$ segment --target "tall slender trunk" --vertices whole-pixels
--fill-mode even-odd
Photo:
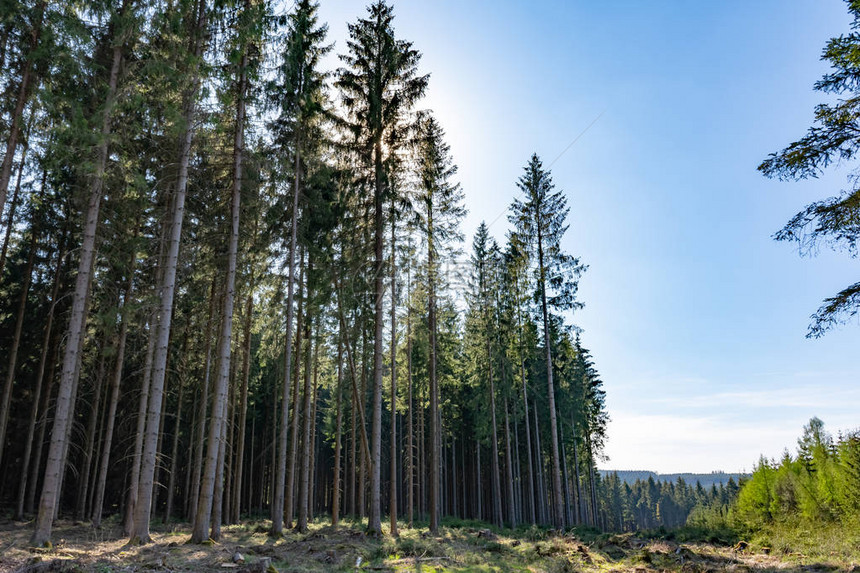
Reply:
[[[421,389],[419,386],[418,395],[418,402],[422,405],[418,410],[418,449],[417,454],[418,482],[417,486],[418,492],[418,511],[420,516],[425,517],[427,508],[427,475],[426,458],[427,454],[426,449],[426,420],[425,409],[423,405]]]
[[[245,308],[245,319],[243,337],[243,356],[242,385],[239,405],[240,409],[238,428],[237,449],[235,465],[232,509],[233,513],[232,519],[234,523],[239,521],[241,509],[241,494],[243,482],[243,472],[247,417],[247,405],[249,389],[251,351],[251,331],[253,310],[254,272],[252,265]]]
[[[106,363],[106,358],[104,354],[104,348],[101,348],[97,371],[94,382],[95,390],[91,403],[91,413],[88,423],[85,441],[83,459],[81,465],[81,471],[77,496],[77,502],[75,510],[75,519],[79,519],[87,513],[86,502],[91,472],[94,445],[97,438],[96,434],[100,409],[101,398],[104,382]]]
[[[491,415],[491,437],[492,441],[490,445],[492,465],[491,472],[493,496],[493,523],[498,526],[502,526],[502,498],[498,449],[498,439],[496,413],[496,400],[494,383],[493,362],[490,334],[491,333],[487,332],[487,355],[488,361],[489,399]]]
[[[133,528],[134,518],[134,509],[137,498],[144,434],[146,423],[146,412],[149,401],[149,393],[154,355],[156,335],[157,310],[153,309],[149,319],[149,333],[139,396],[134,448],[131,461],[132,467],[125,509],[124,530],[126,535],[130,534]]]
[[[45,434],[48,428],[48,422],[51,418],[51,399],[54,394],[54,385],[60,353],[60,342],[59,337],[53,337],[51,345],[48,372],[45,378],[45,395],[42,401],[42,412],[37,423],[39,431],[35,441],[36,449],[33,453],[33,478],[30,486],[27,490],[27,498],[24,504],[24,512],[33,516],[36,512],[36,494],[41,493],[42,489],[39,477],[44,481],[44,472],[42,472],[42,450],[45,443]]]
[[[356,460],[358,451],[357,444],[357,434],[356,430],[357,408],[355,398],[354,397],[350,410],[350,458],[348,482],[349,491],[348,502],[348,514],[353,517],[356,513],[356,474],[357,464]]]
[[[287,474],[287,451],[289,423],[289,406],[291,390],[291,363],[293,328],[293,316],[295,281],[295,260],[296,256],[299,196],[301,173],[301,153],[300,140],[297,136],[295,146],[294,186],[291,221],[288,273],[287,278],[287,302],[285,359],[286,365],[284,379],[277,462],[275,486],[272,509],[272,535],[283,535],[284,519],[284,499]]]
[[[483,520],[483,486],[482,481],[481,458],[481,452],[480,441],[476,441],[476,463],[477,469],[475,478],[476,482],[476,489],[475,487],[477,502],[477,520]]]
[[[85,315],[96,248],[96,233],[98,226],[100,205],[103,193],[104,176],[108,155],[108,142],[111,131],[111,115],[116,94],[124,43],[115,40],[103,114],[96,164],[91,183],[74,293],[63,360],[62,372],[56,404],[53,427],[35,529],[30,541],[31,545],[40,546],[50,541],[53,519],[56,511],[64,469],[63,461],[73,414],[73,403],[79,369],[81,343],[85,329]],[[132,0],[123,0],[122,15],[126,14]],[[0,187],[5,195],[6,184],[0,181]],[[7,147],[7,156],[11,162],[11,157]],[[112,35],[117,36],[115,28]]]
[[[292,401],[292,408],[293,414],[289,458],[289,466],[287,472],[287,481],[285,493],[285,514],[284,521],[286,527],[292,527],[295,504],[295,475],[298,449],[299,427],[300,418],[299,413],[299,371],[303,324],[305,299],[303,295],[305,271],[304,273],[304,247],[301,245],[299,257],[300,262],[298,303],[296,325],[295,349],[296,358],[294,366],[294,375],[296,382],[293,386]]]
[[[107,475],[109,469],[110,453],[113,441],[116,413],[118,405],[128,330],[130,318],[126,309],[133,291],[136,255],[132,254],[127,280],[119,309],[121,320],[119,336],[117,342],[117,351],[110,386],[111,391],[105,428],[104,432],[102,452],[97,480],[95,498],[92,510],[92,524],[95,529],[100,527],[102,517]]]
[[[429,527],[431,532],[437,533],[439,525],[439,474],[440,460],[439,441],[440,429],[438,423],[438,385],[436,367],[437,342],[436,337],[437,326],[436,305],[436,257],[434,239],[434,226],[432,206],[428,209],[427,232],[428,264],[428,319],[429,341],[429,361],[428,365],[430,416],[430,437],[431,445],[429,465],[429,502],[430,520]]]
[[[226,414],[224,425],[225,429],[225,444],[221,446],[224,457],[220,458],[218,470],[219,475],[218,479],[221,480],[222,495],[215,497],[216,508],[219,501],[224,505],[221,509],[222,523],[231,524],[232,509],[231,505],[232,497],[231,492],[233,484],[233,466],[234,442],[236,426],[235,420],[236,412],[236,389],[237,372],[239,361],[236,357],[238,348],[238,331],[233,342],[231,353],[231,367],[229,377],[229,389]],[[215,513],[213,508],[213,523]],[[216,493],[220,490],[216,488]]]
[[[337,526],[339,522],[339,518],[341,494],[340,492],[341,484],[341,457],[343,425],[342,396],[343,372],[342,373],[343,359],[343,337],[345,333],[339,334],[338,343],[337,368],[336,401],[336,428],[333,473],[332,504],[331,505],[331,518],[332,526]]]
[[[578,451],[575,420],[572,420],[571,430],[572,434],[573,451],[574,457],[574,480],[576,500],[576,523],[580,524],[584,522],[584,517],[582,503],[580,469],[578,455]]]
[[[216,472],[222,473],[225,447],[227,405],[230,376],[232,331],[235,294],[235,282],[237,262],[239,229],[241,209],[241,191],[245,120],[245,100],[248,57],[246,48],[242,55],[239,70],[233,161],[233,176],[231,208],[231,226],[228,247],[227,271],[222,312],[222,330],[219,342],[219,370],[215,383],[213,399],[213,411],[210,421],[210,439],[207,450],[206,462],[201,482],[201,491],[191,537],[192,543],[200,543],[207,539],[206,530],[211,521],[213,501],[216,490]],[[220,520],[216,520],[212,538],[218,538]],[[221,462],[219,471],[219,457]]]
[[[390,318],[391,324],[390,357],[391,382],[390,386],[391,404],[390,443],[390,490],[389,497],[390,535],[398,536],[397,525],[397,460],[398,450],[396,440],[396,371],[396,346],[397,342],[396,329],[396,264],[396,246],[395,211],[392,205],[391,216],[391,260],[390,269],[391,291],[391,303]]]
[[[368,483],[367,476],[371,463],[369,458],[370,454],[369,442],[363,442],[362,454],[359,467],[358,484],[358,497],[357,501],[359,518],[363,520],[366,515],[367,506],[366,501],[367,485]],[[362,370],[360,394],[356,401],[359,405],[360,411],[364,411],[364,407],[367,397],[368,369],[367,345],[367,330],[366,325],[363,320],[362,335]],[[366,421],[363,420],[362,427],[366,434]]]
[[[188,366],[186,357],[189,356],[190,326],[187,322],[184,331],[178,377],[179,389],[177,399],[177,408],[174,423],[170,460],[170,464],[166,504],[163,522],[168,523],[173,515],[173,509],[176,486],[176,481],[178,470],[179,440],[182,418],[184,389]]]
[[[513,475],[510,424],[507,396],[504,400],[505,419],[506,473],[507,496],[508,506],[508,521],[511,528],[517,528],[517,521],[514,497],[514,479]]]
[[[221,423],[221,433],[217,440],[218,444],[217,453],[217,458],[215,464],[215,474],[209,525],[210,529],[208,538],[214,541],[220,541],[224,498],[224,478],[226,445],[227,441],[226,437],[227,427],[227,423]],[[200,505],[198,505],[198,512],[200,509]]]
[[[589,494],[592,519],[591,524],[593,526],[597,526],[597,502],[596,487],[595,466],[593,456],[593,452],[590,435],[586,430],[585,437],[588,461]]]
[[[7,373],[0,405],[0,462],[2,462],[11,400],[12,389],[14,384],[17,365],[17,358],[20,345],[23,326],[35,259],[39,227],[38,223],[34,223],[30,231],[31,237],[28,256],[17,314],[15,328],[11,346],[8,352],[8,358]]]
[[[525,361],[520,357],[521,364],[520,364],[525,423],[526,441],[526,450],[528,462],[528,502],[530,522],[533,526],[537,522],[536,513],[534,463],[534,458],[532,450],[531,437],[532,433],[530,428],[528,400],[526,382]]]
[[[156,339],[149,399],[137,497],[133,509],[133,526],[130,535],[131,540],[147,544],[151,540],[149,529],[152,501],[162,398],[166,373],[176,277],[187,187],[189,164],[197,95],[200,83],[198,63],[202,55],[205,42],[203,30],[206,26],[206,0],[199,0],[197,19],[192,33],[195,62],[192,66],[190,86],[184,97],[183,131],[180,138],[179,168],[174,195],[169,239],[160,292],[160,302],[156,332]]]
[[[353,426],[358,426],[360,431],[361,442],[363,449],[363,459],[369,463],[368,456],[369,452],[364,409],[360,397],[365,393],[358,388],[357,380],[358,376],[351,345],[348,336],[345,335],[343,339],[347,357],[347,363],[349,367],[352,381],[352,393],[354,404],[354,414],[357,414],[358,420],[353,422]],[[339,300],[338,304],[339,314],[339,320],[342,332],[347,333],[345,319]]]
[[[518,522],[525,522],[523,507],[524,503],[523,498],[522,475],[522,469],[520,451],[519,427],[516,418],[516,412],[514,409],[513,413],[514,441],[515,466],[514,480],[516,484],[516,499],[517,509],[516,514]]]
[[[0,213],[2,213],[5,206],[9,182],[11,177],[12,166],[20,133],[20,126],[25,106],[29,99],[34,78],[33,69],[34,64],[32,60],[38,48],[42,31],[42,26],[47,2],[43,0],[37,6],[36,18],[30,33],[30,40],[27,54],[23,56],[21,64],[22,72],[17,94],[15,107],[12,113],[12,117],[3,160],[0,166]],[[109,103],[105,115],[104,125],[108,126],[109,133]],[[117,51],[121,52],[121,47],[116,47],[114,51],[115,60]],[[113,98],[113,92],[108,97]],[[108,134],[103,130],[104,136]],[[97,174],[96,179],[100,178]]]
[[[79,338],[77,351],[78,359],[73,376],[73,385],[70,391],[71,400],[70,398],[69,410],[73,413],[76,406],[80,376],[83,348],[86,337],[85,333]],[[73,419],[66,424],[66,434],[63,440],[63,445],[60,455],[60,459],[59,468],[67,468],[68,456],[70,448],[73,425]],[[63,490],[64,480],[68,474],[64,471],[61,471],[60,478],[57,489],[58,493],[58,501],[55,505],[53,520],[58,519],[60,506],[59,497]],[[88,314],[92,290],[87,293],[83,306],[83,314],[86,318]],[[86,321],[84,321],[83,329],[86,329]],[[93,273],[93,267],[89,272]],[[94,261],[96,257],[94,252]]]
[[[383,358],[383,334],[384,316],[383,312],[384,292],[384,227],[382,142],[380,133],[375,139],[374,147],[375,181],[374,200],[375,204],[374,221],[374,327],[371,441],[370,494],[370,506],[367,529],[368,534],[379,536],[382,532],[381,523],[381,450],[382,416]]]
[[[217,276],[213,276],[209,298],[208,315],[203,336],[205,341],[204,348],[205,359],[203,369],[202,396],[199,402],[199,407],[197,415],[196,439],[191,485],[188,494],[190,498],[188,516],[192,521],[197,513],[203,465],[203,458],[206,440],[206,423],[209,398],[209,391],[212,356],[212,333],[216,301]]]
[[[451,438],[451,492],[452,490],[451,499],[451,514],[459,517],[458,502],[458,498],[457,477],[458,479],[456,448],[457,442],[456,437],[452,435]]]
[[[538,421],[537,408],[533,408],[534,422],[535,456],[535,463],[537,470],[537,484],[536,498],[539,520],[541,524],[546,524],[548,520],[546,514],[546,508],[545,483],[543,473],[543,456],[540,437],[540,429]]]
[[[413,390],[412,367],[412,345],[411,314],[412,310],[411,301],[411,263],[407,263],[407,339],[406,343],[407,363],[407,399],[408,403],[407,424],[407,489],[407,519],[409,528],[413,528],[414,500],[415,485],[414,481],[415,467],[414,435],[413,420]]]
[[[563,489],[565,504],[564,503],[565,513],[565,518],[567,523],[572,524],[573,522],[571,511],[572,502],[571,501],[571,495],[568,471],[568,466],[566,458],[566,451],[564,444],[563,424],[560,424],[560,436],[563,476]]]
[[[185,361],[183,359],[182,364],[182,372],[179,377],[179,387],[177,399],[177,408],[174,423],[174,429],[172,439],[169,476],[168,480],[166,505],[163,521],[165,524],[171,519],[173,512],[173,504],[176,486],[176,479],[178,471],[178,461],[180,426],[182,419],[182,415],[184,380]],[[183,346],[184,350],[183,355],[187,357],[188,345],[188,333],[186,328],[185,339]]]
[[[38,434],[35,440],[35,451],[33,457],[33,477],[32,484],[28,489],[25,505],[25,513],[34,515],[36,508],[36,500],[37,490],[41,491],[39,476],[43,476],[42,467],[42,452],[45,441],[45,434],[47,430],[55,377],[60,348],[60,340],[53,340],[49,361],[48,359],[49,369],[45,377],[46,383],[41,416],[38,422]]]
[[[313,320],[309,303],[307,311],[309,316],[305,326],[305,337],[306,341],[303,396],[304,400],[302,411],[303,420],[301,452],[301,464],[299,480],[298,507],[298,518],[296,529],[301,533],[307,532],[309,507],[311,439],[311,430],[312,390],[311,386],[312,374],[312,360],[314,341],[312,336]],[[310,304],[313,296],[310,286],[311,280],[309,276],[308,283],[308,293],[307,298]],[[313,270],[313,261],[309,256],[308,273],[310,275]]]
[[[313,379],[312,388],[313,394],[310,417],[311,421],[310,430],[310,451],[308,489],[308,497],[309,503],[308,518],[313,521],[315,504],[315,490],[317,482],[316,476],[317,446],[316,436],[317,426],[317,411],[319,388],[318,382],[319,374],[319,355],[320,345],[317,341],[319,340],[319,324],[318,322],[314,338],[315,342],[313,360]]]
[[[550,421],[552,466],[552,472],[553,520],[555,528],[561,530],[564,526],[564,521],[558,436],[558,428],[555,401],[554,389],[552,355],[549,325],[549,319],[546,294],[546,269],[544,265],[544,259],[541,226],[537,224],[538,236],[537,240],[540,281],[540,291],[546,358],[548,397],[548,405]]]
[[[26,492],[29,484],[30,470],[31,465],[35,466],[32,475],[37,475],[41,456],[33,456],[35,462],[31,461],[31,456],[34,440],[39,409],[45,381],[45,369],[51,343],[51,337],[58,297],[66,248],[66,234],[60,239],[48,313],[45,324],[39,364],[37,370],[35,385],[35,392],[32,398],[31,411],[22,464],[22,474],[20,479],[15,518],[20,521],[24,516]],[[44,407],[47,411],[47,398]]]

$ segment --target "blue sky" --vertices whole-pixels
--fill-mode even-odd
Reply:
[[[605,382],[611,421],[605,468],[670,471],[750,470],[760,453],[772,458],[793,447],[804,423],[816,414],[832,432],[860,427],[860,325],[856,321],[816,341],[804,338],[809,317],[825,297],[858,280],[858,261],[823,249],[815,258],[800,258],[794,245],[774,242],[770,236],[807,203],[835,194],[845,186],[849,165],[834,169],[820,179],[796,183],[768,181],[754,169],[768,155],[800,137],[810,124],[814,105],[823,99],[811,87],[827,68],[818,58],[827,38],[848,31],[850,19],[841,0],[534,2],[440,0],[435,2],[396,1],[396,32],[423,53],[421,68],[432,76],[424,107],[433,109],[446,130],[470,210],[464,226],[468,240],[481,220],[495,221],[490,230],[501,242],[508,227],[503,211],[517,192],[515,182],[532,151],[549,163],[600,115],[600,119],[552,166],[553,178],[572,206],[566,248],[590,266],[579,286],[585,309],[574,315]],[[346,23],[365,13],[361,1],[323,0],[320,13],[339,52],[345,48]]]

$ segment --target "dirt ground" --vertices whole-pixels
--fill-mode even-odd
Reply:
[[[592,536],[588,542],[571,535],[553,535],[538,529],[520,531],[514,536],[475,527],[441,528],[439,536],[429,536],[426,530],[402,528],[400,537],[367,538],[358,523],[333,528],[319,520],[306,535],[292,532],[279,539],[268,537],[265,521],[225,527],[222,541],[205,545],[188,545],[188,524],[162,527],[153,534],[153,544],[130,546],[116,523],[95,531],[89,524],[61,521],[54,527],[54,547],[47,549],[27,546],[33,523],[0,520],[0,572],[41,573],[178,572],[273,573],[339,571],[444,572],[615,572],[653,573],[674,571],[686,573],[745,572],[821,573],[832,572],[860,573],[859,565],[834,556],[812,558],[797,554],[773,555],[768,549],[755,551],[741,544],[735,547],[641,539],[633,535]]]

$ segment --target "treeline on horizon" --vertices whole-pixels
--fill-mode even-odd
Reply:
[[[428,84],[417,49],[395,34],[393,7],[379,0],[351,24],[337,70],[323,70],[320,63],[332,49],[313,2],[300,0],[289,14],[275,14],[273,4],[262,0],[90,0],[72,3],[7,0],[0,18],[0,129],[5,147],[0,175],[0,357],[0,507],[18,519],[36,516],[32,544],[47,544],[57,515],[101,524],[105,516],[118,515],[129,538],[146,543],[154,520],[191,522],[193,542],[219,538],[221,526],[246,517],[269,518],[274,536],[293,526],[302,532],[316,516],[366,518],[369,534],[382,534],[382,514],[389,514],[388,533],[421,518],[435,531],[443,514],[500,524],[602,525],[596,462],[602,457],[607,420],[601,379],[577,331],[567,320],[578,307],[577,282],[586,267],[560,247],[570,207],[537,156],[528,158],[508,215],[512,230],[499,245],[482,224],[464,256],[460,226],[466,208],[443,127],[420,103]]]
[[[607,472],[601,477],[598,495],[602,530],[616,532],[630,532],[659,529],[676,529],[698,521],[700,515],[705,514],[727,517],[736,500],[743,481],[737,483],[732,476],[724,483],[713,483],[707,488],[697,481],[694,485],[679,477],[674,480],[666,479],[656,479],[652,476],[629,483],[620,477],[618,472]]]
[[[603,478],[612,474],[617,474],[622,481],[626,483],[631,484],[637,481],[646,481],[649,477],[653,478],[656,482],[676,481],[680,479],[689,484],[699,484],[706,488],[710,488],[713,485],[725,485],[732,478],[737,484],[742,478],[746,477],[750,474],[736,473],[728,473],[721,471],[715,471],[708,473],[695,473],[691,472],[677,473],[661,473],[648,470],[598,470]]]
[[[834,437],[824,430],[824,423],[814,416],[804,427],[794,455],[786,449],[780,459],[760,458],[752,474],[741,476],[737,482],[732,476],[724,483],[704,487],[698,482],[693,486],[680,477],[675,480],[656,479],[652,476],[629,483],[620,477],[624,472],[603,472],[598,485],[599,512],[602,529],[609,531],[634,531],[662,529],[692,528],[724,541],[746,535],[757,535],[774,529],[781,530],[797,527],[808,537],[810,529],[824,531],[826,526],[835,526],[852,531],[860,521],[860,430],[844,432]]]

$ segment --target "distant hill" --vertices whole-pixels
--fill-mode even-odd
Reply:
[[[695,485],[698,481],[704,488],[709,488],[713,485],[726,484],[731,477],[737,483],[741,477],[746,477],[747,474],[731,473],[726,473],[721,471],[708,473],[687,473],[661,474],[656,472],[644,470],[599,470],[601,476],[605,476],[617,473],[620,479],[625,483],[632,484],[638,480],[647,480],[650,476],[656,481],[676,481],[681,477],[688,485]]]

